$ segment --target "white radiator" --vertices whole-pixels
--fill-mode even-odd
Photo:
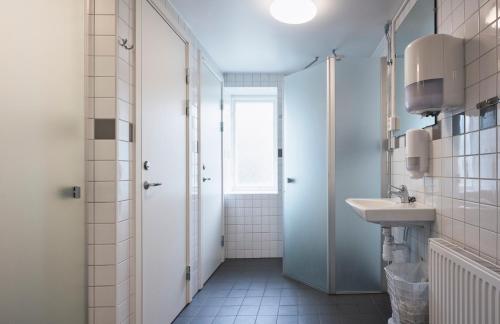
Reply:
[[[442,239],[431,239],[429,246],[430,312],[430,324],[500,324],[500,267],[494,265],[461,248]]]

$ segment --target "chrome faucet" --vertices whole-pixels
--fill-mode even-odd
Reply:
[[[398,187],[391,185],[389,186],[392,188],[397,189],[397,191],[391,190],[389,190],[388,195],[391,197],[393,195],[400,197],[401,203],[409,203],[414,202],[416,201],[415,197],[413,197],[409,196],[409,193],[407,187],[404,185],[400,186],[402,187]]]

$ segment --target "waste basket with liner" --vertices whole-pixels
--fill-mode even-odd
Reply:
[[[392,311],[392,317],[388,323],[391,324],[425,324],[429,323],[429,290],[427,263],[421,262],[419,263],[395,263],[385,267],[387,280],[388,292],[390,296]]]

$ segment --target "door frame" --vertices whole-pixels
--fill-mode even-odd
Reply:
[[[136,68],[136,89],[135,133],[135,167],[134,171],[135,177],[135,190],[134,194],[135,202],[135,261],[134,265],[135,269],[135,286],[136,298],[134,307],[136,312],[136,323],[141,324],[143,317],[143,308],[142,265],[143,263],[142,256],[142,149],[142,70],[142,5],[144,2],[152,6],[152,7],[181,40],[185,43],[185,53],[186,71],[189,71],[190,43],[187,36],[173,17],[169,17],[153,0],[135,0],[136,4],[136,27],[135,42],[136,56],[135,60]],[[187,165],[186,180],[186,213],[185,217],[186,223],[186,266],[189,266],[190,256],[190,238],[189,231],[191,208],[190,200],[191,190],[191,161],[189,133],[190,133],[190,116],[186,114],[186,161]],[[190,282],[186,280],[186,305],[192,298],[190,291]],[[189,105],[189,85],[186,81],[186,106]]]
[[[202,191],[202,164],[201,157],[202,159],[201,149],[203,142],[201,137],[202,99],[202,95],[203,90],[202,85],[202,67],[205,66],[217,79],[220,83],[221,88],[220,97],[221,95],[220,110],[220,121],[223,126],[223,113],[224,91],[224,79],[219,74],[209,61],[209,60],[199,49],[198,54],[198,76],[199,82],[198,105],[198,112],[199,116],[198,120],[197,139],[199,147],[198,148],[199,159],[197,167],[198,171],[198,177],[197,181],[199,190],[198,219],[198,245],[197,249],[198,257],[198,285],[197,289],[202,289],[204,285],[202,267],[202,239],[203,235],[202,230]],[[222,235],[225,235],[225,219],[224,196],[224,169],[223,146],[223,131],[220,132],[221,148],[221,186],[222,204],[221,208],[222,212],[221,219]],[[225,246],[221,246],[222,253],[221,262],[225,261]]]

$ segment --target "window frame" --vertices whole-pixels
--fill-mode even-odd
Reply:
[[[231,177],[229,194],[277,194],[279,190],[278,185],[278,104],[277,95],[231,95],[230,100],[230,117],[231,123],[230,127],[231,149],[230,157],[231,169]],[[273,106],[273,158],[273,182],[272,186],[245,186],[238,184],[237,177],[237,173],[238,163],[236,155],[236,129],[235,120],[236,106],[238,102],[271,102]]]

